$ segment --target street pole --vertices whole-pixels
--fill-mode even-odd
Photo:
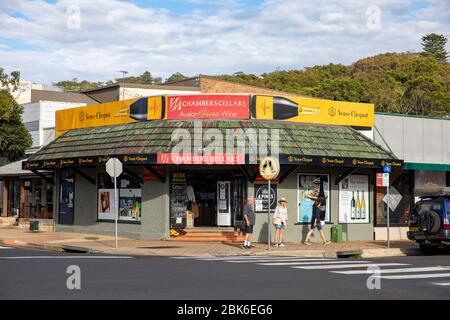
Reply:
[[[389,188],[390,182],[387,187],[387,247],[390,248],[390,192]]]
[[[271,180],[268,180],[268,250],[271,250],[271,223],[270,215],[271,197]]]
[[[115,169],[115,165],[114,168],[114,189],[115,213],[115,247],[117,250],[118,246],[118,204],[117,183],[117,179]]]

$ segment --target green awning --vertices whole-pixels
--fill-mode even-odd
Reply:
[[[404,169],[409,170],[418,170],[437,171],[450,171],[450,164],[440,164],[420,163],[415,163],[405,162],[403,166]]]
[[[159,120],[110,126],[71,130],[60,137],[31,156],[27,162],[29,169],[58,167],[66,165],[92,165],[98,163],[102,163],[110,157],[124,157],[128,160],[133,159],[137,162],[156,163],[157,155],[171,152],[174,144],[171,140],[173,132],[177,129],[183,129],[191,134],[194,153],[199,151],[194,151],[198,137],[194,135],[194,120],[181,120],[175,121]],[[248,133],[250,129],[279,129],[279,149],[281,163],[300,163],[324,165],[378,167],[393,161],[395,167],[401,167],[402,162],[392,154],[357,131],[349,127],[317,125],[268,120],[195,120],[200,123],[203,133],[208,129],[215,129],[219,131],[225,136],[231,130],[241,129]],[[203,148],[209,144],[208,140],[202,143]],[[227,147],[224,141],[224,152]],[[263,135],[260,139],[267,140]],[[255,130],[260,133],[265,131]]]

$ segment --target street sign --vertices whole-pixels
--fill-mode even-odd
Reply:
[[[106,170],[109,175],[114,179],[114,198],[116,202],[115,209],[116,209],[115,216],[115,247],[117,250],[118,246],[118,205],[117,200],[118,202],[117,177],[121,174],[123,170],[123,166],[120,160],[116,158],[110,158],[106,163]]]
[[[260,173],[261,176],[265,179],[270,181],[278,177],[280,170],[280,165],[278,159],[277,159],[273,157],[266,157],[261,160],[259,169]]]
[[[389,185],[389,173],[377,173],[376,182],[376,186],[379,187],[388,187]]]
[[[271,219],[270,214],[271,184],[271,180],[276,179],[280,172],[280,165],[278,159],[273,157],[266,157],[261,160],[259,169],[261,177],[262,177],[268,181],[268,197],[267,201],[268,201],[267,207],[268,215],[268,222],[267,220],[268,226],[268,251],[271,247]]]
[[[391,165],[384,165],[383,168],[383,172],[386,173],[391,173],[392,169]]]
[[[113,178],[120,176],[123,170],[123,166],[120,160],[116,158],[110,158],[106,163],[106,170],[109,175]]]

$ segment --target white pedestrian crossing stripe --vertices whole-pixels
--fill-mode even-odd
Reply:
[[[328,261],[314,261],[302,260],[304,261],[296,262],[284,262],[264,263],[258,263],[259,265],[272,266],[282,266],[303,265],[325,265],[330,264],[334,265],[341,264],[359,264],[368,263],[371,261],[338,261],[334,260]]]
[[[399,280],[420,279],[442,278],[445,278],[450,277],[450,273],[435,273],[433,274],[424,274],[404,275],[392,275],[386,276],[381,275],[379,276],[375,275],[373,276],[382,279]]]
[[[11,247],[4,247],[0,246],[0,249],[11,249]]]
[[[392,266],[396,266],[407,265],[409,264],[397,263],[359,263],[359,265],[356,261],[352,264],[342,264],[324,265],[302,266],[293,266],[290,268],[309,270],[315,270],[336,269],[355,268],[366,267],[371,267]]]
[[[266,259],[263,259],[259,260],[229,260],[225,262],[236,263],[255,263],[265,265],[264,263],[271,263],[266,265],[272,265],[272,263],[280,263],[281,266],[283,263],[287,263],[307,262],[309,261],[319,263],[323,261],[336,261],[336,259],[278,259],[270,260]]]
[[[377,274],[400,273],[415,273],[424,272],[445,271],[449,271],[450,267],[417,267],[413,268],[401,268],[385,269],[381,269],[376,272]],[[366,274],[374,274],[374,270],[350,270],[346,271],[331,271],[332,273],[341,274],[351,275]]]
[[[432,283],[433,285],[442,286],[450,286],[450,282],[441,282],[437,283]]]
[[[246,256],[221,256],[217,257],[211,256],[181,257],[171,257],[174,259],[190,259],[207,262],[210,261],[225,262],[237,264],[250,264],[271,267],[288,267],[292,269],[307,270],[323,270],[334,274],[351,276],[354,275],[370,275],[381,279],[392,280],[426,279],[441,278],[450,278],[450,266],[431,266],[415,267],[407,263],[388,262],[380,263],[364,260],[344,260],[333,258],[314,258],[283,256],[270,256],[248,255]],[[450,282],[436,282],[430,284],[445,287],[450,287]],[[379,268],[377,271],[368,268]],[[354,269],[352,270],[342,270],[344,269]]]

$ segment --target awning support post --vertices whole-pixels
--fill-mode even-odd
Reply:
[[[96,183],[95,179],[89,176],[85,173],[79,169],[77,168],[73,168],[74,172],[81,176],[83,178],[90,183],[94,185],[96,185]]]
[[[55,184],[53,179],[51,179],[47,176],[43,174],[36,170],[29,170],[38,176],[43,179],[48,183],[53,185]]]
[[[337,185],[344,179],[358,170],[358,169],[356,166],[355,168],[351,168],[346,171],[343,173],[338,175],[335,181],[335,185]]]

